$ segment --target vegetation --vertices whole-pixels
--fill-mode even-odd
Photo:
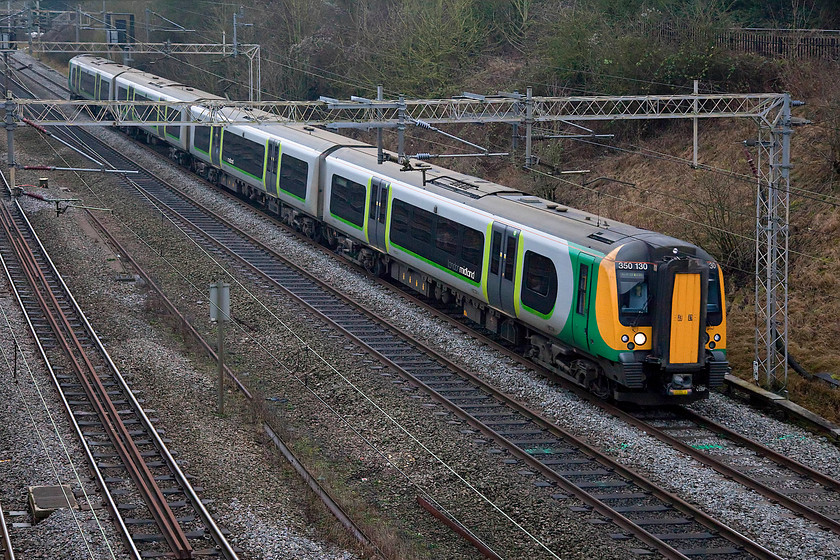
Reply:
[[[773,59],[752,53],[728,51],[714,40],[715,34],[733,26],[839,29],[840,17],[833,0],[323,0],[249,0],[239,21],[254,25],[237,29],[240,42],[261,44],[263,99],[313,99],[321,95],[342,98],[352,95],[374,96],[377,83],[385,86],[386,95],[431,98],[470,92],[520,91],[531,85],[537,95],[647,94],[686,93],[697,79],[703,92],[789,91],[808,105],[798,114],[815,122],[797,129],[793,139],[794,164],[791,224],[790,349],[808,370],[840,373],[840,324],[823,318],[838,316],[840,263],[840,71],[830,61]],[[730,357],[738,374],[750,377],[752,359],[755,185],[743,140],[757,138],[754,124],[718,121],[701,124],[700,160],[719,171],[693,171],[684,163],[663,161],[661,154],[691,159],[690,129],[683,123],[600,123],[597,132],[615,134],[605,149],[591,140],[537,144],[541,161],[563,169],[592,169],[589,177],[608,176],[634,185],[606,182],[585,186],[524,173],[508,160],[458,160],[454,165],[471,172],[616,219],[699,242],[726,265],[729,299]],[[231,43],[236,2],[108,1],[107,10],[137,13],[138,35],[147,7],[197,32],[177,34],[152,33],[152,39]],[[182,63],[162,55],[138,57],[137,64],[231,98],[247,98],[248,68],[246,57],[206,57],[189,60],[193,72],[185,73]],[[807,382],[791,383],[795,398],[840,421],[837,393]],[[510,149],[510,130],[498,127],[462,127],[458,132],[496,151]],[[440,137],[412,133],[408,141],[420,151],[457,150],[451,143],[430,149],[423,141],[442,142]],[[102,10],[101,0],[84,4],[88,11]]]

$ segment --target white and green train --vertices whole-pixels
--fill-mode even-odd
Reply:
[[[466,317],[513,343],[535,361],[584,386],[602,397],[648,405],[689,402],[707,397],[710,388],[720,386],[729,368],[726,356],[726,319],[722,272],[713,258],[699,247],[672,237],[610,221],[487,181],[432,165],[421,173],[391,161],[378,164],[376,147],[317,128],[299,125],[266,124],[218,126],[203,116],[200,107],[181,110],[166,109],[167,126],[140,128],[146,140],[168,144],[171,157],[212,181],[258,202],[281,219],[379,275],[388,276],[461,310]],[[76,98],[193,102],[213,95],[94,56],[77,56],[70,63],[70,89]],[[207,125],[178,125],[189,109],[191,120],[207,121]]]

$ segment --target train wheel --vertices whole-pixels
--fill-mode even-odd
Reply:
[[[612,391],[610,380],[602,374],[596,376],[596,378],[590,381],[588,389],[597,397],[601,399],[606,400],[610,398]]]
[[[382,276],[384,272],[384,264],[381,258],[374,257],[365,265],[365,269],[372,275],[376,277]]]

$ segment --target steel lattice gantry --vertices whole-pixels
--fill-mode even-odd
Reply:
[[[35,53],[92,54],[110,55],[123,54],[126,64],[132,54],[195,55],[231,56],[237,53],[246,56],[249,62],[249,100],[261,100],[261,52],[259,44],[205,43],[187,43],[167,42],[163,43],[135,42],[124,44],[116,44],[104,42],[83,42],[43,41],[39,39],[31,42],[19,41],[10,43],[10,49],[30,49]]]
[[[755,361],[754,379],[775,390],[784,389],[787,379],[788,329],[788,224],[789,216],[791,109],[803,103],[792,101],[788,93],[691,95],[548,97],[532,96],[530,87],[527,94],[505,93],[494,96],[471,95],[450,99],[422,100],[374,100],[355,98],[349,102],[331,99],[314,102],[233,102],[225,100],[209,100],[198,103],[165,103],[120,101],[12,100],[17,115],[42,125],[117,126],[172,125],[160,117],[157,107],[202,107],[190,124],[243,124],[296,123],[326,126],[330,128],[395,128],[401,132],[409,125],[429,125],[465,123],[505,123],[524,126],[526,131],[526,165],[532,165],[531,140],[532,127],[538,123],[584,121],[667,119],[749,118],[758,124],[758,139],[747,144],[756,146],[759,154],[756,203]]]

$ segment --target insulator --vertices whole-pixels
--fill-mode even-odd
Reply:
[[[414,156],[415,159],[422,160],[428,160],[432,158],[431,154],[429,153],[419,153]]]

